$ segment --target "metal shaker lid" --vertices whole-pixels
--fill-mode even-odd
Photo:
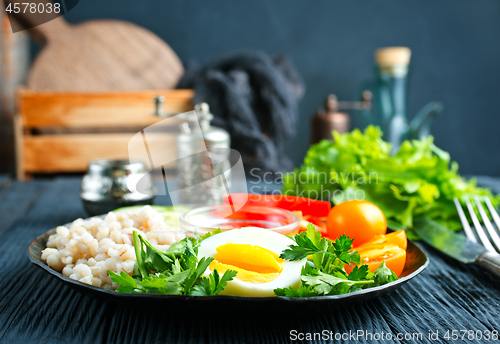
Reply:
[[[112,159],[100,159],[91,161],[88,165],[88,174],[112,175],[117,173],[126,175],[134,173],[140,173],[145,171],[146,169],[144,162],[136,159],[128,160],[120,159],[116,160]]]
[[[208,103],[201,103],[195,105],[195,110],[197,114],[202,132],[203,137],[205,141],[211,144],[216,143],[224,144],[229,147],[230,138],[229,133],[223,129],[210,125],[210,121],[213,119],[213,115],[210,113],[210,109]]]

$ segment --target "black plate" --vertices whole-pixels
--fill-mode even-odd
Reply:
[[[220,295],[216,296],[192,296],[145,294],[125,294],[89,285],[69,278],[49,267],[41,257],[41,251],[45,248],[48,237],[55,232],[54,228],[34,240],[29,247],[28,254],[31,262],[83,294],[108,302],[114,302],[127,306],[170,307],[195,308],[199,309],[203,307],[218,308],[230,305],[234,307],[255,308],[278,309],[282,311],[285,308],[310,307],[316,310],[320,309],[327,310],[328,308],[362,303],[385,294],[399,287],[423,271],[429,263],[428,257],[419,246],[408,239],[407,256],[405,267],[401,276],[398,280],[381,286],[341,295],[301,298],[277,297],[249,297]]]

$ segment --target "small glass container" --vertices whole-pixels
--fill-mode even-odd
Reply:
[[[299,218],[294,213],[284,209],[258,206],[244,206],[240,209],[234,211],[230,205],[220,205],[216,206],[202,207],[193,209],[181,215],[179,222],[181,228],[193,234],[196,232],[201,235],[219,228],[223,231],[245,227],[256,227],[265,228],[278,233],[286,235],[293,235],[297,233],[299,226]]]
[[[88,166],[88,171],[82,180],[80,194],[86,212],[91,216],[104,214],[121,207],[137,205],[149,205],[153,204],[154,198],[154,185],[143,162],[138,160],[111,160],[103,159],[90,162]],[[137,182],[143,178],[147,179],[141,181],[141,187],[147,194],[139,193],[136,189]]]

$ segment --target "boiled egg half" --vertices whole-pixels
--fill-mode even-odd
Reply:
[[[290,238],[267,229],[252,227],[239,228],[220,233],[202,241],[198,249],[198,258],[207,257],[214,258],[204,275],[206,276],[216,269],[221,276],[227,270],[232,270],[238,272],[233,280],[228,282],[221,295],[254,296],[260,297],[275,296],[274,289],[292,287],[296,288],[301,284],[300,276],[302,267],[306,264],[306,259],[298,261],[287,261],[279,258],[280,253],[294,243]]]

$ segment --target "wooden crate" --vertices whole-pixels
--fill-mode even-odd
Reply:
[[[161,94],[165,97],[164,112],[169,113],[182,113],[193,109],[192,98],[193,90],[176,90],[154,91],[80,93],[68,92],[43,92],[20,89],[18,93],[18,113],[15,119],[16,153],[17,161],[17,177],[22,180],[34,174],[46,173],[84,172],[91,160],[105,158],[128,159],[128,142],[138,131],[162,120],[164,118],[152,116],[154,108],[152,98]],[[151,135],[151,144],[170,146],[175,145],[175,133]],[[171,150],[174,155],[176,150]]]

